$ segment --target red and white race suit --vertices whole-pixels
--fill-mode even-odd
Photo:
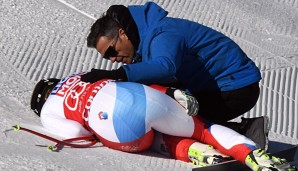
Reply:
[[[165,134],[165,140],[169,140],[168,146],[173,146],[173,138],[178,140],[189,139],[186,144],[190,145],[196,141],[212,145],[224,154],[231,156],[243,162],[248,153],[256,148],[256,144],[249,139],[227,128],[220,125],[210,123],[197,117],[192,117],[186,114],[186,110],[173,99],[162,92],[162,89],[158,90],[148,86],[141,84],[129,82],[118,82],[111,80],[101,80],[92,84],[80,81],[80,74],[76,74],[61,80],[51,93],[43,107],[41,113],[41,120],[44,127],[54,134],[67,138],[71,138],[95,134],[105,146],[118,150],[130,152],[139,152],[147,149],[152,145],[154,138],[154,130]],[[187,148],[181,148],[182,153],[186,153],[184,157],[179,157],[175,151],[170,152],[176,158],[183,160],[187,160]]]

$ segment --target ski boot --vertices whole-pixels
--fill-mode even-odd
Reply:
[[[198,165],[199,167],[203,167],[219,163],[226,161],[233,159],[232,158],[223,154],[222,154],[215,149],[211,145],[203,144],[199,142],[194,142],[190,147],[188,151],[188,156],[194,165]]]
[[[270,155],[264,152],[265,151],[261,149],[257,149],[253,151],[246,157],[245,162],[245,164],[254,171],[297,171],[297,167],[296,169],[295,167],[290,165],[285,159],[283,159],[276,157]]]

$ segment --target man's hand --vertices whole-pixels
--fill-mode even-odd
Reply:
[[[92,69],[91,71],[81,76],[81,81],[86,82],[94,83],[95,82],[102,79],[107,78],[114,79],[112,78],[111,77],[111,71],[96,69]]]
[[[196,98],[194,97],[190,94],[185,92],[186,91],[182,91],[178,89],[174,91],[174,97],[177,102],[186,109],[187,114],[190,116],[194,116],[198,114],[199,108],[199,104]]]
[[[81,81],[86,82],[94,83],[95,82],[102,79],[111,79],[119,81],[127,81],[127,78],[125,70],[121,67],[119,69],[113,70],[108,70],[94,69],[94,68],[89,72],[81,76]]]

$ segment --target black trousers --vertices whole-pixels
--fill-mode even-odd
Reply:
[[[248,111],[254,107],[259,97],[260,91],[259,84],[258,82],[236,90],[230,91],[220,92],[204,92],[196,94],[193,94],[197,99],[199,103],[199,115],[212,122],[215,123],[224,125],[224,123],[241,115]]]

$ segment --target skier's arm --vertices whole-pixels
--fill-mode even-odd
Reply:
[[[50,114],[43,113],[41,116],[41,121],[43,126],[50,132],[56,135],[60,136],[64,138],[72,138],[85,136],[92,135],[92,133],[88,131],[79,123],[75,121],[64,118],[63,118]]]

